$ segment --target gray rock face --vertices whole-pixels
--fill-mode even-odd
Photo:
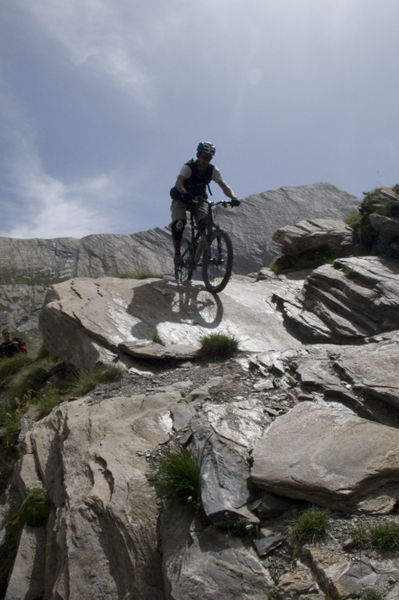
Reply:
[[[91,235],[81,239],[68,238],[20,240],[11,238],[0,238],[0,327],[8,326],[24,331],[37,326],[38,314],[43,303],[48,285],[76,277],[88,277],[95,278],[126,273],[134,274],[146,272],[160,274],[173,273],[171,236],[169,227],[159,227],[154,229],[130,235],[104,234]],[[247,197],[238,209],[220,209],[216,221],[231,234],[235,252],[234,273],[246,274],[270,263],[279,251],[272,241],[272,235],[277,228],[304,218],[342,218],[355,209],[360,201],[326,182],[293,188],[288,187]]]
[[[263,489],[293,498],[299,498],[338,510],[353,509],[371,494],[385,498],[392,508],[399,498],[399,455],[397,451],[399,440],[399,431],[360,418],[341,408],[304,402],[274,422],[255,446],[254,453],[254,464],[251,471],[252,480]]]
[[[200,338],[211,333],[218,332],[237,337],[243,350],[254,351],[266,351],[274,348],[282,350],[297,344],[285,330],[280,318],[264,301],[267,282],[252,285],[250,279],[238,277],[230,282],[222,295],[215,296],[206,291],[201,284],[178,286],[172,282],[148,280],[141,281],[128,279],[110,278],[95,279],[79,278],[51,286],[46,299],[46,303],[40,315],[40,326],[45,344],[51,353],[74,365],[82,372],[88,372],[95,364],[116,362],[118,357],[131,355],[155,353],[158,357],[169,358],[173,353],[185,357],[192,357],[200,346]],[[155,334],[166,344],[165,348],[158,344],[149,345]],[[264,325],[268,330],[267,338],[262,331]],[[175,352],[171,345],[176,345]]]
[[[370,215],[370,221],[373,228],[378,231],[392,236],[399,236],[399,218],[389,217],[384,215],[380,215],[376,213]]]
[[[264,600],[266,594],[275,588],[272,580],[252,549],[246,547],[240,539],[226,538],[225,535],[214,530],[206,530],[193,536],[192,544],[186,553],[178,581],[172,590],[170,598],[174,600],[214,600],[219,597],[228,600],[250,598],[254,600]]]
[[[350,343],[362,341],[367,337],[383,332],[395,330],[399,327],[399,265],[397,261],[376,257],[352,257],[335,260],[334,266],[324,265],[313,271],[306,280],[300,295],[290,296],[277,292],[274,298],[283,311],[285,322],[306,340],[339,343]]]
[[[54,506],[46,527],[46,546],[32,539],[20,546],[9,585],[10,600],[22,594],[64,600],[119,598],[143,600],[236,598],[244,600],[272,595],[282,600],[330,598],[338,590],[342,598],[353,597],[368,586],[390,588],[388,599],[397,598],[398,561],[363,560],[360,566],[341,551],[333,528],[329,548],[298,547],[286,537],[288,523],[298,512],[297,497],[339,510],[362,512],[361,519],[395,519],[389,514],[399,497],[399,418],[388,404],[398,407],[399,330],[368,337],[366,345],[302,344],[288,333],[271,300],[273,294],[287,298],[303,312],[298,296],[304,282],[303,275],[276,276],[264,268],[265,280],[259,281],[237,275],[217,299],[196,283],[186,287],[159,280],[139,281],[110,278],[78,278],[51,286],[42,322],[44,337],[52,352],[87,368],[97,361],[135,360],[131,353],[140,352],[140,369],[132,367],[122,381],[97,390],[91,396],[57,406],[49,416],[32,426],[22,444],[23,457],[15,470],[16,486],[22,499],[32,485],[43,485]],[[204,452],[202,476],[202,500],[210,520],[222,529],[198,522],[173,502],[158,519],[160,507],[147,480],[153,459],[176,443]],[[219,330],[238,337],[244,351],[233,360],[223,364],[188,363],[151,373],[153,358],[188,357],[202,335]],[[397,279],[393,269],[370,292],[378,315],[393,320]],[[243,517],[261,526],[261,538],[257,544],[234,537],[228,526]],[[381,263],[357,259],[357,282],[376,281]],[[287,573],[274,569],[285,554],[290,564]],[[151,341],[155,334],[171,344],[165,347]],[[303,567],[297,558],[306,559],[312,570]],[[1,524],[8,521],[0,505]],[[294,551],[295,566],[286,545]],[[386,310],[378,314],[380,301]]]
[[[181,398],[178,392],[149,396],[115,397],[95,405],[89,397],[61,405],[47,418],[38,423],[25,439],[25,457],[33,456],[42,480],[54,506],[46,531],[46,545],[32,547],[27,558],[16,562],[15,569],[33,565],[40,571],[37,582],[45,580],[44,597],[54,597],[71,600],[81,598],[118,600],[122,598],[139,598],[145,600],[164,600],[160,557],[156,550],[156,500],[146,478],[148,466],[144,455],[157,444],[167,442],[171,428],[170,406]],[[21,472],[25,477],[30,467],[33,472],[28,479],[36,477],[35,466],[30,462]],[[27,579],[12,586],[11,590],[27,589]],[[14,570],[11,581],[15,581],[21,571]],[[13,594],[10,599],[25,597]],[[20,550],[28,554],[28,546]]]
[[[288,225],[281,228],[276,231],[273,236],[273,241],[283,246],[283,253],[289,255],[299,255],[307,251],[317,248],[324,247],[332,253],[337,253],[342,254],[348,251],[353,245],[353,230],[342,221],[322,219],[308,219],[293,225]]]

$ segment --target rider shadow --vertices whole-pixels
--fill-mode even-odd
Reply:
[[[206,329],[214,329],[219,326],[223,318],[223,304],[219,297],[208,292],[202,284],[192,284],[188,283],[179,285],[171,284],[165,281],[147,283],[134,289],[134,296],[127,309],[128,314],[139,320],[131,329],[132,336],[137,339],[152,340],[159,326],[164,325],[165,329],[169,328],[176,338],[177,333],[176,325],[199,326]]]

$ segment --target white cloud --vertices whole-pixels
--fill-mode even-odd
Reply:
[[[73,237],[79,238],[95,232],[108,232],[110,225],[110,218],[94,208],[97,199],[100,203],[105,200],[112,200],[114,193],[112,182],[108,177],[104,176],[77,184],[67,185],[41,172],[39,168],[33,167],[27,175],[22,174],[20,194],[24,197],[27,204],[27,212],[31,215],[27,222],[21,214],[21,222],[15,225],[11,230],[2,233],[8,237],[21,238],[40,238]]]
[[[113,225],[110,208],[118,199],[122,192],[114,174],[103,174],[96,177],[68,183],[63,182],[45,172],[39,159],[34,130],[14,96],[9,92],[3,91],[0,97],[1,131],[5,150],[3,159],[0,165],[2,172],[1,186],[5,196],[17,199],[17,207],[11,201],[3,202],[0,234],[9,237],[26,238],[81,237],[93,232],[109,231]]]

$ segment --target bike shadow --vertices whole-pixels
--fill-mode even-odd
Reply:
[[[165,333],[165,337],[171,335],[172,341],[180,341],[178,336],[187,337],[187,328],[198,326],[202,328],[211,330],[217,328],[222,321],[224,312],[222,300],[216,295],[210,293],[201,282],[193,282],[181,284],[164,280],[157,282],[150,282],[134,288],[133,297],[127,309],[127,313],[138,321],[131,328],[131,335],[137,339],[153,339],[155,333]]]

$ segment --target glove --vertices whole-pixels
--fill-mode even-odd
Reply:
[[[233,198],[231,201],[231,205],[232,207],[236,207],[240,205],[240,201],[236,198]]]
[[[193,201],[193,194],[190,192],[183,192],[182,195],[182,201],[186,203],[189,203]]]

